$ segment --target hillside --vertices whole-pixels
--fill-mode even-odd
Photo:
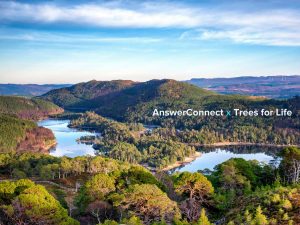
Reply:
[[[133,85],[135,83],[132,81],[119,80],[111,81],[97,81],[93,80],[85,83],[80,83],[69,87],[53,90],[41,96],[42,99],[54,102],[56,104],[64,108],[68,108],[73,109],[78,107],[78,104],[94,99],[101,96],[105,96],[105,95],[118,92]]]
[[[142,104],[152,105],[161,104],[171,105],[176,104],[188,104],[189,102],[198,101],[205,96],[212,96],[217,94],[197,87],[196,86],[173,80],[152,80],[150,81],[137,83],[130,81],[92,81],[85,83],[81,83],[70,87],[51,91],[40,97],[42,99],[51,101],[65,109],[79,111],[94,110],[106,116],[110,116],[119,119],[124,119],[126,111],[135,110],[134,108]]]
[[[266,76],[254,77],[248,76],[244,77],[224,78],[194,78],[185,82],[187,82],[209,90],[215,91],[219,93],[226,94],[237,94],[257,96],[264,96],[268,98],[276,98],[281,99],[290,98],[294,96],[299,95],[300,91],[300,75],[295,75],[293,76]]]
[[[227,141],[232,142],[244,142],[278,144],[300,144],[299,117],[299,97],[286,100],[277,100],[237,95],[222,95],[184,82],[180,82],[173,80],[150,80],[152,81],[136,83],[130,82],[130,85],[122,85],[123,89],[104,89],[102,84],[99,92],[97,84],[91,87],[90,82],[103,84],[101,82],[93,81],[68,87],[68,94],[72,99],[75,95],[74,92],[70,93],[70,90],[78,90],[80,86],[81,92],[76,91],[76,102],[62,105],[65,109],[82,112],[87,111],[94,111],[103,116],[108,117],[125,122],[138,122],[146,124],[153,124],[169,128],[175,128],[181,130],[196,130],[197,132],[187,132],[182,139],[187,142],[195,142],[204,144]],[[279,109],[284,108],[291,110],[293,113],[292,117],[232,116],[228,117],[224,116],[220,117],[208,116],[170,116],[166,117],[158,116],[153,116],[154,109],[166,111],[167,110],[185,110],[189,109],[200,110],[216,110],[220,109],[233,111],[233,109],[250,110],[255,110],[268,109],[273,110],[277,108]],[[65,98],[63,94],[67,89],[62,89],[49,92],[40,98],[50,100],[58,104],[57,99]],[[86,97],[86,93],[98,93],[90,96]],[[87,85],[90,89],[84,89]],[[105,87],[110,86],[107,82]],[[111,84],[115,84],[114,80]]]
[[[44,152],[42,153],[48,152],[49,148],[55,144],[55,138],[51,130],[42,127],[38,127],[34,122],[2,114],[0,114],[0,153],[15,152],[19,153],[22,152]]]
[[[69,84],[45,84],[41,85],[35,84],[0,84],[0,95],[4,95],[9,96],[7,95],[22,96],[26,96],[30,97],[34,96],[38,96],[50,91],[50,90],[57,89],[65,87],[72,86]]]
[[[63,112],[63,109],[54,104],[50,102],[39,99],[31,99],[22,97],[6,96],[0,96],[0,114],[2,113],[11,115],[15,115],[21,118],[26,119],[30,119],[37,120],[46,117],[50,115],[58,114]]]

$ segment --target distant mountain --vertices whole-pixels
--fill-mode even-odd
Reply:
[[[38,96],[50,91],[51,90],[65,87],[72,86],[69,84],[47,84],[43,85],[33,84],[0,84],[0,95],[7,95],[26,96]]]
[[[257,96],[264,96],[268,98],[280,98],[278,99],[286,98],[290,98],[300,94],[300,75],[295,75],[293,76],[272,76],[250,77],[252,76],[229,78],[194,78],[185,82],[187,82],[209,90],[215,91],[219,93],[226,94],[237,94]]]
[[[0,96],[0,114],[2,114],[13,115],[23,119],[29,119],[36,120],[41,119],[50,115],[53,115],[58,114],[63,112],[63,109],[59,107],[51,102],[46,101],[39,99],[31,99],[23,97],[13,96]]]

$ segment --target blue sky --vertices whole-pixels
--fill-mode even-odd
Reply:
[[[129,79],[139,81],[153,79],[170,78],[180,80],[184,80],[196,77],[225,77],[253,75],[287,75],[300,74],[300,0],[281,1],[277,0],[242,0],[177,0],[136,1],[132,0],[82,1],[0,1],[0,83],[74,83],[94,79],[98,80]]]

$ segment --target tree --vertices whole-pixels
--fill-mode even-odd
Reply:
[[[267,225],[268,223],[268,221],[265,215],[263,215],[262,210],[260,206],[258,206],[256,210],[256,213],[254,218],[252,222],[253,225]]]
[[[105,220],[103,224],[98,224],[101,225],[118,225],[118,223],[116,221],[112,220]]]
[[[212,225],[212,223],[210,223],[206,215],[205,209],[203,207],[201,210],[200,217],[197,223],[197,225]]]
[[[130,214],[131,213],[140,218],[145,224],[149,224],[156,221],[160,221],[164,219],[165,221],[170,223],[174,218],[180,217],[179,210],[176,203],[169,199],[167,195],[159,189],[156,185],[146,184],[140,185],[132,185],[124,192],[124,196],[120,203],[117,199],[117,204],[120,204],[122,210]]]
[[[288,147],[284,149],[283,149],[280,155],[283,157],[280,166],[282,170],[287,182],[291,183],[295,183],[299,182],[300,178],[300,149],[296,147]]]
[[[48,193],[48,192],[43,186],[39,185],[35,185],[32,181],[28,180],[20,180],[15,182],[6,182],[0,183],[0,203],[3,199],[2,196],[8,196],[8,187],[10,190],[10,197],[6,199],[6,205],[1,206],[4,210],[4,212],[9,220],[12,221],[8,224],[38,224],[61,225],[80,225],[77,221],[69,217],[66,209],[64,209],[54,197]]]
[[[220,165],[221,176],[220,179],[222,186],[224,190],[228,190],[232,189],[233,190],[237,190],[238,193],[242,194],[244,189],[245,190],[249,190],[251,187],[251,185],[248,179],[244,176],[242,174],[236,166],[236,164],[234,160],[229,160],[224,163]]]
[[[88,205],[86,211],[87,212],[89,213],[97,219],[98,223],[101,223],[101,218],[105,218],[106,219],[111,216],[112,212],[112,207],[108,202],[104,201],[102,201],[96,200]]]
[[[69,158],[65,157],[63,157],[61,158],[60,167],[62,171],[63,178],[67,177],[69,173],[70,174],[72,172],[72,168],[73,168],[72,162]]]
[[[110,157],[123,161],[131,163],[137,163],[141,160],[142,156],[138,149],[137,149],[135,145],[124,142],[118,142],[112,149],[110,152]]]
[[[87,159],[84,157],[79,156],[72,159],[72,166],[73,164],[72,168],[73,172],[77,173],[75,174],[80,174],[84,172],[85,172],[86,163]]]
[[[207,202],[208,198],[214,193],[214,189],[211,183],[205,176],[198,172],[194,173],[186,172],[182,173],[174,176],[174,183],[175,191],[183,197],[184,201],[182,202],[180,207],[183,214],[189,221],[196,221],[199,217],[199,209],[203,203]]]
[[[160,182],[159,182],[153,174],[143,167],[139,165],[135,165],[133,166],[132,166],[126,171],[121,172],[120,177],[118,177],[117,182],[118,188],[124,187],[128,187],[129,185],[138,184],[154,184],[163,190],[165,190],[165,186]]]
[[[122,220],[122,224],[131,225],[143,225],[142,221],[140,220],[141,219],[135,216],[133,216],[128,219],[124,219]]]
[[[105,174],[104,174],[101,173],[94,176],[88,181],[86,182],[85,187],[88,193],[88,194],[91,198],[92,199],[96,199],[103,200],[106,195],[115,190],[115,180],[111,177]]]

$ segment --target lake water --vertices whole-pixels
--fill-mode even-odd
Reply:
[[[203,154],[192,162],[172,170],[172,172],[178,171],[182,172],[184,171],[195,172],[199,170],[210,169],[208,170],[213,170],[215,166],[224,162],[232,158],[242,158],[246,160],[256,160],[262,163],[269,164],[272,160],[277,166],[279,158],[277,160],[276,154],[281,150],[278,148],[268,148],[257,146],[232,146],[228,147],[219,148],[215,148],[205,149],[207,148],[197,149]]]
[[[38,122],[38,125],[45,127],[52,130],[56,138],[57,144],[50,152],[50,155],[57,156],[64,156],[73,157],[87,155],[95,156],[95,151],[92,146],[93,145],[89,145],[82,143],[78,143],[76,140],[83,136],[91,136],[91,135],[95,136],[96,134],[91,132],[85,131],[80,131],[76,129],[68,128],[69,120],[63,120],[48,119]]]
[[[196,149],[202,153],[202,155],[194,161],[190,163],[175,169],[173,171],[186,171],[195,172],[199,170],[203,170],[207,168],[211,170],[217,165],[231,158],[243,158],[247,160],[257,160],[261,162],[269,163],[274,157],[278,151],[278,149],[272,147],[272,148],[249,146],[230,146],[232,147],[220,148],[202,148]],[[92,146],[82,143],[78,143],[76,140],[83,136],[96,136],[97,134],[90,132],[86,131],[82,131],[68,127],[69,120],[64,120],[46,119],[38,123],[39,126],[42,126],[52,130],[56,138],[57,144],[55,148],[50,151],[50,155],[57,156],[63,156],[74,157],[79,156],[88,155],[95,156],[95,151]]]

